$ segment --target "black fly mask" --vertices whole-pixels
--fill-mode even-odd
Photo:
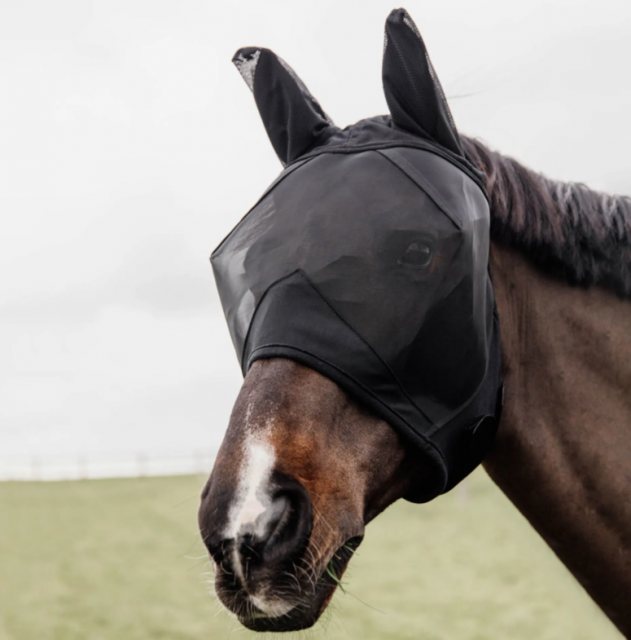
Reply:
[[[341,130],[334,125],[287,64],[266,48],[239,49],[233,61],[252,90],[269,136],[285,170],[214,252],[211,259],[228,326],[244,374],[256,359],[278,357],[294,359],[324,374],[389,423],[418,450],[419,463],[429,470],[430,481],[407,497],[422,502],[448,490],[479,464],[491,443],[499,416],[501,383],[498,327],[492,287],[487,270],[489,243],[489,207],[478,172],[465,157],[446,102],[416,27],[404,10],[394,10],[387,20],[382,79],[391,116],[370,118]]]

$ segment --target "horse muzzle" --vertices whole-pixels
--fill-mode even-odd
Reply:
[[[313,508],[309,494],[301,484],[293,478],[274,472],[271,476],[269,498],[261,500],[262,509],[248,512],[248,516],[235,523],[235,502],[239,498],[225,489],[222,482],[214,482],[212,476],[203,493],[199,513],[199,525],[203,540],[216,567],[215,588],[219,599],[247,628],[258,631],[286,631],[308,628],[315,623],[328,603],[351,556],[361,540],[361,536],[356,536],[326,553],[313,543]]]

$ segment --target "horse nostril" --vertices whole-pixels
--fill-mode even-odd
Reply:
[[[279,561],[297,555],[307,543],[312,528],[312,511],[311,502],[305,489],[294,479],[277,474],[275,480],[276,489],[273,506],[275,513],[268,529],[268,535],[262,549],[262,558],[266,563]]]
[[[234,523],[234,527],[226,527],[226,518],[218,517],[218,513],[230,514],[230,505],[225,505],[220,512],[215,503],[207,499],[200,509],[200,528],[204,543],[215,563],[220,566],[225,574],[231,574],[235,580],[245,583],[257,568],[294,559],[304,548],[308,541],[312,525],[312,510],[310,498],[302,485],[292,478],[275,473],[270,484],[273,489],[266,509],[260,513],[253,519]]]

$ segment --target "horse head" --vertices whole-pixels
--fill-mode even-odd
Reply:
[[[327,605],[350,558],[363,536],[365,524],[400,497],[422,503],[450,489],[480,462],[492,441],[497,421],[501,385],[499,343],[492,287],[488,276],[489,210],[480,176],[466,158],[445,99],[416,26],[404,10],[394,10],[387,19],[382,77],[390,115],[365,119],[343,130],[335,126],[289,66],[271,51],[258,48],[239,49],[233,61],[252,90],[267,132],[285,170],[213,254],[212,263],[231,335],[245,378],[211,475],[203,491],[199,515],[200,532],[217,568],[216,589],[221,600],[246,626],[258,630],[288,630],[312,626]]]

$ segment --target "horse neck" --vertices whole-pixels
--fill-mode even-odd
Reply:
[[[488,473],[543,537],[601,607],[625,634],[631,635],[631,609],[628,605],[631,592],[631,422],[631,343],[628,338],[631,303],[603,289],[574,287],[541,271],[517,250],[494,243],[491,250],[490,265],[500,321],[505,373],[505,403],[495,449],[485,464]]]

